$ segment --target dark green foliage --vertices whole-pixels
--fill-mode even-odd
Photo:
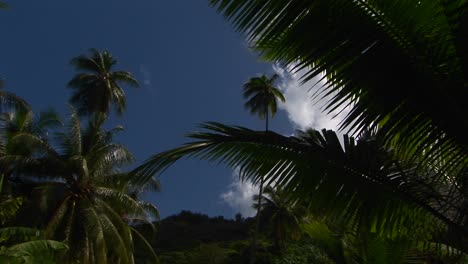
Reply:
[[[157,225],[157,236],[152,240],[154,248],[159,252],[184,250],[196,248],[205,243],[216,243],[234,241],[247,239],[249,234],[249,229],[252,222],[250,218],[243,222],[239,222],[232,220],[228,220],[221,217],[215,217],[211,218],[206,215],[195,213],[188,211],[182,211],[180,214],[168,217],[160,221]],[[143,226],[138,228],[144,228]]]
[[[283,254],[275,259],[272,263],[277,264],[334,264],[335,262],[330,259],[325,253],[309,241],[305,240],[298,242],[289,244],[287,248]]]
[[[324,111],[342,110],[349,105],[351,109],[342,125],[358,134],[371,127],[379,126],[386,143],[392,143],[401,155],[411,159],[417,159],[426,164],[435,164],[447,171],[459,168],[460,163],[467,165],[468,139],[464,134],[468,129],[466,96],[468,69],[468,4],[465,0],[443,1],[416,1],[396,0],[390,1],[302,0],[279,1],[275,0],[209,0],[211,4],[241,31],[246,34],[253,48],[261,53],[262,57],[270,61],[290,65],[295,71],[302,70],[304,82],[315,77],[324,79],[326,84],[314,97],[318,99],[323,98],[328,103]],[[443,155],[449,162],[440,162]]]
[[[253,218],[248,218],[243,221],[230,220],[219,217],[209,217],[205,215],[188,211],[183,211],[177,215],[168,217],[160,221],[157,225],[157,235],[145,237],[151,242],[158,254],[161,264],[209,263],[224,264],[244,264],[250,262],[252,252],[251,247],[250,230],[254,229],[255,222]],[[256,247],[256,264],[275,264],[287,261],[312,260],[327,260],[326,254],[313,244],[313,241],[306,237],[293,243],[285,242],[285,253],[280,255],[274,246],[273,240],[268,239],[270,228],[260,228],[258,243]],[[149,229],[144,224],[135,227],[144,234],[150,234]],[[333,263],[331,262],[311,262],[315,263]]]

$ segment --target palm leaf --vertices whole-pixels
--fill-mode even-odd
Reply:
[[[37,240],[18,244],[6,249],[4,252],[0,253],[0,260],[2,260],[2,263],[23,263],[27,264],[42,263],[47,263],[52,264],[56,262],[61,254],[69,248],[64,244],[65,243],[49,240]]]
[[[396,143],[398,152],[409,159],[417,158],[429,165],[445,153],[451,153],[450,158],[440,169],[449,171],[466,167],[468,143],[463,131],[468,130],[468,124],[465,119],[468,109],[465,103],[468,71],[467,64],[468,54],[466,34],[462,33],[467,28],[468,4],[464,1],[372,1],[320,0],[316,1],[294,0],[287,1],[265,0],[258,1],[210,0],[211,4],[219,10],[240,31],[246,34],[254,49],[258,50],[264,59],[289,65],[302,73],[304,82],[325,73],[326,83],[322,89],[324,95],[329,95],[326,110],[342,109],[352,102],[350,111],[342,124],[343,129],[349,129],[358,134],[369,127],[378,126],[387,144]]]
[[[432,182],[433,177],[420,176],[413,167],[400,163],[386,150],[380,147],[379,140],[356,140],[345,136],[343,149],[335,133],[331,131],[320,132],[312,130],[302,133],[297,137],[284,137],[273,132],[255,131],[240,127],[233,127],[215,123],[207,123],[200,126],[208,131],[189,134],[195,141],[152,157],[134,171],[135,176],[158,174],[179,159],[186,156],[224,163],[232,168],[239,168],[243,179],[249,178],[254,182],[258,182],[264,177],[266,184],[276,184],[282,186],[286,192],[296,199],[308,200],[316,214],[348,222],[354,227],[366,229],[386,237],[413,236],[425,237],[434,230],[439,222],[456,229],[463,236],[467,231],[455,213],[448,213],[446,209],[450,206],[450,211],[462,212],[463,208],[460,202],[452,202],[462,196],[460,189],[453,189],[450,194],[441,182]]]

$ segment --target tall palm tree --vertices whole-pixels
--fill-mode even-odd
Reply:
[[[79,73],[68,83],[69,87],[73,89],[73,93],[70,101],[77,109],[79,115],[87,115],[96,113],[107,114],[110,112],[111,104],[113,104],[117,114],[122,115],[126,107],[126,100],[124,91],[121,85],[126,85],[135,87],[139,86],[137,81],[130,72],[124,71],[116,71],[112,69],[117,63],[112,54],[107,51],[99,51],[95,49],[90,49],[90,55],[81,55],[73,59],[71,63]]]
[[[468,138],[464,135],[468,128],[468,110],[466,90],[468,86],[468,38],[466,33],[468,26],[468,5],[465,0],[445,1],[408,1],[404,0],[376,1],[319,0],[315,1],[295,0],[284,1],[268,0],[261,1],[237,0],[210,0],[210,4],[218,9],[240,31],[246,34],[252,47],[262,55],[263,59],[293,66],[295,70],[304,72],[302,80],[306,81],[318,76],[326,81],[317,96],[328,98],[326,111],[340,110],[349,106],[350,111],[341,126],[357,134],[365,129],[378,126],[387,143],[397,150],[399,155],[411,160],[417,159],[428,166],[436,165],[447,172],[459,168],[460,163],[468,165]],[[439,159],[442,154],[446,159]]]
[[[274,86],[275,81],[279,78],[279,74],[274,74],[270,79],[265,75],[258,77],[251,78],[248,82],[244,84],[244,90],[243,95],[246,100],[245,107],[250,110],[251,114],[257,114],[261,119],[265,118],[265,133],[268,133],[269,117],[271,112],[272,117],[276,114],[277,108],[277,101],[278,99],[285,103],[285,98],[280,90]],[[264,184],[263,177],[260,181],[256,220],[256,227],[253,236],[253,242],[252,250],[255,251],[256,244],[256,240],[259,230],[261,211]],[[252,255],[252,263],[254,263],[255,254],[254,252]]]
[[[245,107],[246,109],[250,110],[251,114],[255,114],[259,116],[260,119],[265,119],[265,131],[268,131],[269,119],[270,113],[273,118],[277,111],[277,100],[280,100],[281,102],[285,102],[285,98],[281,91],[275,86],[275,82],[278,80],[279,76],[278,74],[274,74],[269,78],[265,75],[258,77],[251,78],[248,82],[244,84],[244,88],[243,95],[246,100]]]
[[[143,244],[148,246],[148,252],[153,261],[157,261],[155,254],[143,238],[130,224],[135,221],[150,220],[158,217],[158,211],[152,204],[138,200],[132,193],[135,188],[145,188],[146,182],[137,184],[133,175],[120,171],[121,167],[133,161],[133,157],[123,145],[113,142],[112,137],[120,128],[103,132],[100,120],[92,119],[87,127],[82,127],[77,113],[72,110],[69,124],[64,131],[56,134],[53,142],[29,132],[16,133],[12,139],[13,144],[22,145],[23,148],[14,148],[0,159],[0,168],[20,178],[30,186],[30,195],[26,197],[25,206],[18,216],[18,220],[27,224],[44,227],[46,237],[65,242],[70,249],[65,256],[67,263],[133,263],[133,239],[143,239]],[[22,151],[25,147],[28,151]]]

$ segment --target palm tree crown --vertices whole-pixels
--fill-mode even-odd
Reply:
[[[76,107],[79,114],[82,115],[97,113],[103,113],[107,114],[110,112],[111,104],[113,104],[117,114],[122,115],[126,107],[126,100],[124,91],[120,85],[126,85],[136,87],[140,86],[137,81],[128,71],[112,71],[113,66],[117,63],[112,54],[107,51],[100,52],[95,49],[90,49],[90,56],[81,55],[71,60],[71,64],[75,66],[76,70],[81,71],[67,84],[73,89],[73,93],[70,102]]]
[[[271,113],[272,117],[276,114],[277,110],[277,100],[278,98],[281,102],[285,102],[285,98],[281,91],[274,86],[275,81],[279,78],[279,75],[275,74],[270,78],[265,75],[258,77],[251,78],[248,82],[244,84],[244,90],[243,95],[246,100],[245,107],[253,114],[257,114],[261,119],[265,118],[266,122],[266,130],[268,130],[268,121],[269,113]]]

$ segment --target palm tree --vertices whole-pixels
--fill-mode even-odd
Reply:
[[[117,62],[108,51],[101,52],[95,49],[90,49],[90,56],[82,55],[72,59],[71,63],[79,73],[68,83],[69,87],[73,89],[73,93],[70,101],[77,109],[79,115],[88,115],[96,113],[107,114],[110,112],[111,104],[113,104],[117,114],[122,115],[126,107],[126,100],[124,91],[121,85],[125,85],[138,87],[138,83],[131,73],[124,71],[113,71],[113,67]]]
[[[12,138],[12,144],[22,145],[22,148],[14,148],[0,159],[0,167],[19,178],[25,185],[29,185],[30,193],[26,198],[24,206],[18,216],[18,220],[30,225],[43,226],[47,237],[66,243],[70,249],[64,258],[67,263],[133,263],[133,240],[142,239],[144,245],[148,246],[148,252],[153,262],[158,260],[147,242],[130,224],[136,221],[148,221],[158,217],[158,211],[152,204],[139,200],[132,194],[135,189],[144,188],[148,184],[140,182],[131,174],[120,171],[121,167],[133,161],[132,155],[123,145],[113,142],[111,137],[122,128],[105,131],[100,128],[102,121],[95,119],[91,119],[88,126],[83,128],[76,112],[72,110],[69,124],[64,131],[56,134],[53,141],[28,132],[18,132]],[[37,215],[44,216],[38,219]]]
[[[243,95],[247,102],[245,103],[245,107],[250,110],[251,114],[257,114],[261,120],[265,117],[265,133],[268,133],[269,117],[271,112],[272,117],[276,114],[277,108],[277,99],[278,99],[285,103],[285,98],[279,89],[273,86],[275,82],[279,77],[279,75],[275,74],[270,78],[264,76],[251,78],[248,82],[244,84],[244,90]],[[262,177],[260,181],[258,200],[256,227],[253,235],[252,246],[252,251],[255,252],[256,242],[256,238],[258,234],[260,222],[264,182]],[[251,263],[255,263],[255,253],[253,253]]]
[[[307,202],[312,213],[330,221],[343,222],[362,232],[370,232],[389,238],[408,236],[415,240],[430,241],[446,244],[467,253],[466,241],[468,232],[466,225],[467,214],[465,205],[463,184],[456,182],[466,177],[467,169],[451,176],[445,173],[442,181],[438,167],[428,168],[422,174],[418,163],[413,164],[396,159],[392,149],[383,146],[384,140],[377,134],[368,133],[358,140],[344,135],[342,145],[333,131],[319,131],[311,130],[301,132],[295,137],[285,137],[273,132],[254,131],[241,127],[232,127],[217,123],[208,123],[201,126],[208,131],[193,133],[188,136],[196,140],[181,147],[158,154],[152,157],[136,169],[136,173],[147,174],[160,172],[183,156],[192,155],[208,160],[222,162],[233,168],[239,168],[243,177],[257,181],[263,179],[281,186],[291,199]]]
[[[240,31],[246,33],[251,45],[266,60],[292,66],[297,71],[302,72],[304,82],[318,76],[326,81],[316,98],[327,98],[326,111],[341,110],[348,106],[351,110],[341,125],[356,135],[368,128],[379,127],[387,145],[392,145],[400,156],[409,160],[417,159],[427,167],[436,166],[448,172],[468,166],[468,138],[464,135],[468,128],[468,109],[466,91],[468,84],[468,40],[466,36],[468,5],[463,0],[447,1],[373,1],[321,0],[315,1],[293,0],[288,1],[210,0],[210,4],[218,9]]]
[[[275,187],[267,186],[264,191],[262,207],[262,213],[267,222],[272,225],[272,232],[274,244],[274,248],[280,253],[285,247],[285,242],[291,239],[296,240],[300,238],[302,233],[301,228],[301,224],[304,220],[306,216],[306,208],[297,201],[292,201],[288,199],[288,194],[279,186]],[[256,200],[258,201],[259,197],[257,195]]]
[[[250,110],[251,114],[257,114],[260,119],[265,119],[265,131],[268,131],[269,119],[270,112],[273,118],[277,111],[277,99],[284,103],[285,101],[284,96],[280,90],[274,86],[274,84],[280,76],[277,74],[273,74],[271,78],[269,78],[265,75],[258,77],[251,78],[248,82],[244,84],[244,88],[243,97],[248,100],[245,104],[245,108]]]

